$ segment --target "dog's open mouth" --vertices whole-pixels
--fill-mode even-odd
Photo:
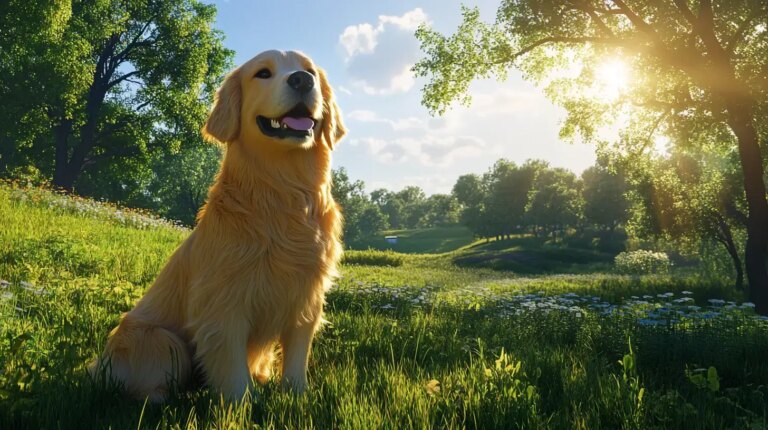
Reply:
[[[314,126],[316,121],[312,117],[307,107],[303,104],[299,104],[279,118],[269,118],[262,116],[257,116],[257,123],[263,134],[269,137],[286,138],[305,138],[312,135]]]

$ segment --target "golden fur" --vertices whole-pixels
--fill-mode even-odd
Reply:
[[[200,211],[196,228],[174,253],[153,284],[133,309],[125,314],[110,335],[103,355],[89,368],[94,376],[105,374],[124,385],[129,392],[138,397],[162,402],[174,385],[183,387],[191,381],[194,366],[199,366],[208,385],[232,401],[238,399],[252,387],[252,377],[262,383],[269,379],[275,343],[282,347],[282,383],[301,391],[306,387],[306,369],[312,338],[321,323],[325,293],[335,275],[340,256],[341,215],[331,195],[330,163],[333,146],[346,132],[324,72],[314,66],[311,60],[298,52],[269,51],[261,53],[229,74],[217,94],[213,109],[202,132],[207,138],[226,144],[226,152],[214,185],[210,188],[206,205]],[[311,134],[306,140],[269,138],[256,126],[257,115],[273,118],[284,114],[295,105],[296,96],[285,82],[290,73],[303,69],[315,75],[315,85],[303,100],[316,121]],[[253,75],[266,67],[273,73],[269,79],[260,79]]]

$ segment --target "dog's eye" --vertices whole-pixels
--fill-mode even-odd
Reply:
[[[262,79],[266,79],[271,78],[272,74],[270,70],[266,68],[263,68],[258,71],[254,76],[254,77]]]

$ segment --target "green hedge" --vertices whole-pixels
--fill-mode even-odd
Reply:
[[[367,250],[349,250],[345,251],[342,261],[342,264],[350,264],[376,266],[386,266],[397,267],[402,265],[404,261],[404,255],[391,251],[386,251],[369,249]]]

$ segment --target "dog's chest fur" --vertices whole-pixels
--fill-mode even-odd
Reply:
[[[220,241],[238,250],[241,257],[237,264],[243,272],[255,271],[255,277],[267,276],[273,280],[277,278],[290,282],[299,280],[294,278],[308,279],[333,275],[338,261],[340,218],[336,205],[326,190],[314,191],[299,190],[279,191],[265,186],[254,189],[248,196],[241,192],[221,193],[211,199],[205,217],[214,216]],[[208,220],[202,219],[200,227]]]

